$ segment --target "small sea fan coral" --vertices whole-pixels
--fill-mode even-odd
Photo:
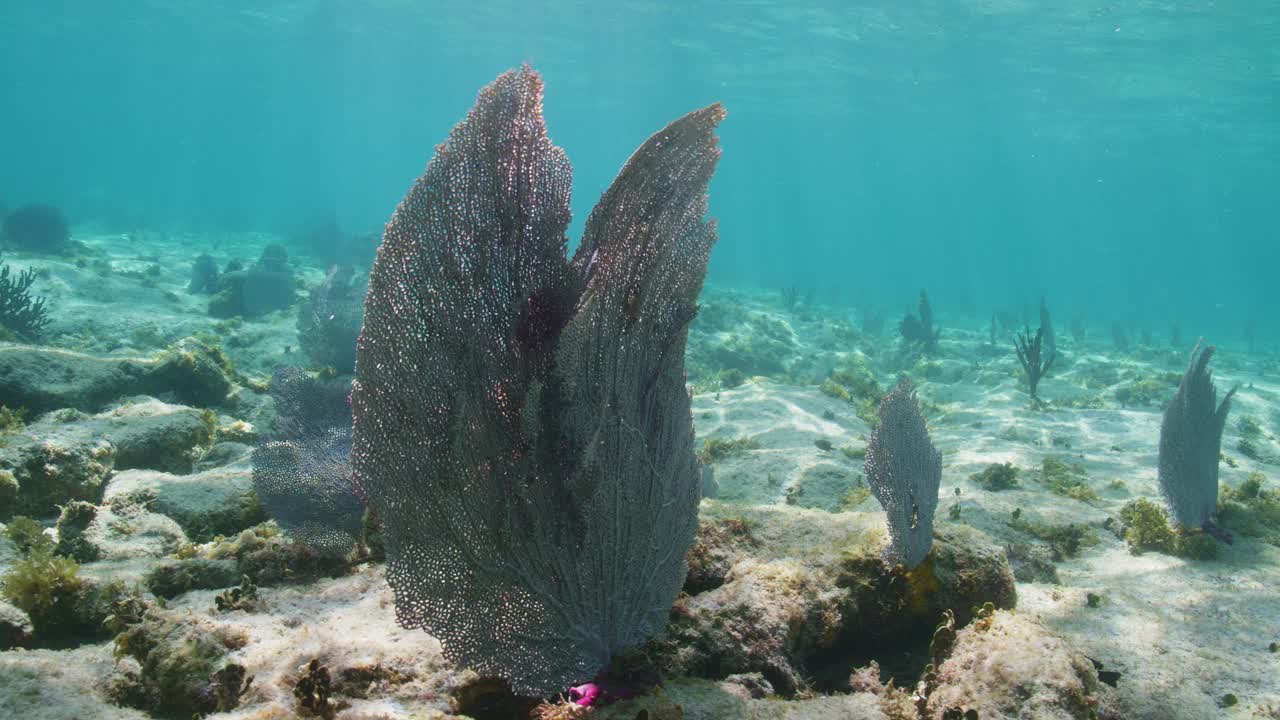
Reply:
[[[422,627],[439,639],[452,662],[507,680],[517,693],[546,697],[594,677],[621,651],[661,632],[686,575],[685,555],[694,542],[701,482],[684,367],[685,343],[716,234],[706,215],[707,188],[719,156],[714,130],[725,113],[717,104],[684,116],[653,136],[636,151],[589,215],[577,253],[566,263],[571,168],[565,154],[545,135],[541,76],[528,68],[504,74],[479,94],[476,105],[445,141],[390,220],[372,272],[352,394],[356,476],[382,523],[398,620],[406,627]]]
[[[52,253],[60,251],[69,239],[69,231],[65,216],[56,208],[48,205],[32,204],[17,208],[5,218],[0,238],[7,247],[33,252]]]
[[[13,274],[8,264],[0,262],[0,329],[7,330],[19,336],[33,340],[39,337],[50,321],[45,303],[45,298],[31,295],[30,289],[36,278],[35,270],[30,269]]]
[[[879,423],[868,442],[864,467],[868,486],[886,512],[891,541],[887,559],[891,562],[904,564],[909,569],[916,567],[927,555],[933,542],[933,520],[937,505],[941,476],[941,455],[931,442],[915,393],[909,379],[904,376],[895,389],[883,398],[879,410]]]
[[[253,451],[253,479],[258,499],[280,526],[298,541],[327,551],[346,552],[360,539],[363,523],[364,500],[353,481],[351,463],[351,414],[347,399],[350,383],[339,380],[319,381],[297,368],[281,367],[274,373],[270,387],[277,414],[274,434]]]
[[[338,373],[348,374],[354,371],[356,345],[363,319],[363,305],[367,284],[367,276],[353,282],[354,271],[350,266],[335,265],[331,268],[324,281],[312,290],[308,299],[300,306],[297,322],[299,345],[316,367],[333,367]]]
[[[1161,426],[1158,461],[1158,478],[1162,492],[1176,520],[1181,526],[1191,529],[1201,528],[1209,522],[1217,507],[1219,464],[1221,438],[1235,388],[1228,392],[1219,404],[1216,400],[1216,390],[1208,364],[1215,351],[1214,345],[1202,348],[1202,338],[1193,349],[1188,367],[1174,396],[1166,409]]]

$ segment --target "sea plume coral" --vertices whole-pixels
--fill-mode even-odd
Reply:
[[[319,549],[335,552],[347,552],[360,538],[363,525],[364,498],[353,482],[351,462],[351,414],[348,402],[349,382],[341,380],[317,380],[296,367],[280,367],[275,372],[269,387],[277,412],[274,435],[255,449],[252,456],[254,485],[259,500],[278,524],[296,540]]]
[[[0,330],[8,330],[28,339],[37,339],[50,321],[44,297],[32,296],[30,289],[36,278],[36,273],[32,268],[12,274],[10,266],[6,263],[0,262]]]
[[[700,483],[684,367],[684,346],[716,232],[706,215],[706,190],[719,156],[713,130],[725,113],[718,104],[693,112],[656,134],[637,150],[590,214],[579,250],[565,262],[571,171],[567,157],[547,137],[541,111],[542,80],[527,68],[506,73],[480,92],[475,107],[450,135],[390,220],[370,280],[353,389],[355,471],[382,523],[398,619],[405,627],[421,627],[439,638],[451,660],[508,681],[517,692],[546,696],[593,677],[620,651],[660,632],[686,574],[685,555],[693,543]]]
[[[941,455],[931,442],[911,381],[903,377],[895,389],[883,398],[879,410],[879,423],[868,441],[864,470],[869,488],[885,510],[891,540],[888,555],[889,561],[915,568],[927,555],[933,542],[933,520],[937,505],[941,474]]]

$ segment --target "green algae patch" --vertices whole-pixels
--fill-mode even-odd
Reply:
[[[1019,469],[1010,463],[992,463],[980,472],[972,474],[969,479],[983,489],[991,491],[1000,491],[1018,487],[1017,479],[1019,474]]]

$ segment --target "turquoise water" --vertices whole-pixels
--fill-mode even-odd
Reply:
[[[1056,3],[1013,0],[594,2],[347,0],[4,0],[0,14],[0,719],[255,717],[685,718],[1029,717],[1087,720],[1280,718],[1280,298],[1275,281],[1280,262],[1280,4],[1272,0]],[[542,91],[548,134],[573,163],[571,250],[602,193],[637,152],[598,216],[607,227],[571,266],[555,255],[565,180],[555,156],[525,133],[543,120],[524,101]],[[719,234],[703,287],[706,229],[687,218],[706,181]],[[1056,341],[1037,333],[1042,301],[1052,313]]]
[[[478,89],[502,70],[529,61],[545,74],[549,131],[575,165],[574,230],[627,155],[646,137],[679,113],[721,99],[731,113],[722,130],[724,158],[711,191],[722,237],[710,270],[713,283],[815,286],[823,296],[911,304],[918,287],[928,287],[940,311],[1016,307],[1045,293],[1062,312],[1145,323],[1238,341],[1246,321],[1274,334],[1275,187],[1280,186],[1280,9],[1264,0],[1217,3],[1140,3],[918,2],[545,3],[397,2],[14,2],[0,8],[0,132],[5,148],[0,197],[11,207],[34,198],[60,205],[75,221],[289,231],[311,217],[332,212],[351,229],[379,228]]]

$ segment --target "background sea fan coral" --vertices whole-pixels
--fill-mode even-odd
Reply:
[[[300,306],[297,322],[299,345],[316,367],[333,367],[338,373],[348,374],[354,371],[356,344],[363,318],[363,303],[367,280],[363,278],[353,283],[354,269],[350,266],[333,265],[323,282],[311,290],[308,300]]]
[[[621,649],[643,642],[662,628],[686,573],[684,556],[693,542],[700,482],[684,368],[684,346],[715,232],[706,215],[706,189],[719,156],[713,132],[724,112],[717,104],[679,119],[637,149],[588,219],[583,240],[571,263],[565,257],[571,175],[567,157],[548,140],[541,112],[542,80],[527,68],[504,74],[480,93],[476,105],[441,146],[388,225],[371,277],[353,392],[356,475],[382,522],[399,622],[423,628],[439,638],[451,660],[509,681],[516,692],[545,696],[592,677]]]
[[[278,524],[296,540],[320,549],[336,552],[349,551],[360,538],[363,525],[364,498],[353,482],[351,462],[351,415],[348,401],[349,383],[341,380],[318,381],[296,367],[281,367],[274,373],[270,388],[277,412],[274,435],[253,451],[253,480],[259,500]]]
[[[880,421],[868,442],[864,469],[869,487],[886,512],[891,541],[888,553],[888,560],[914,568],[927,556],[933,541],[933,520],[937,505],[941,476],[941,453],[932,445],[911,381],[903,377],[895,389],[883,398],[879,410]]]
[[[1216,391],[1208,365],[1215,351],[1214,345],[1201,350],[1202,338],[1193,350],[1188,367],[1174,396],[1165,411],[1161,427],[1158,462],[1158,478],[1162,492],[1177,522],[1185,528],[1200,528],[1211,519],[1217,505],[1219,465],[1221,438],[1235,388],[1228,392],[1220,403],[1216,403]]]

